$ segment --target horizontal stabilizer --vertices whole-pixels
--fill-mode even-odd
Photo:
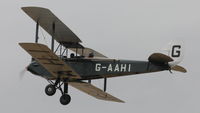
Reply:
[[[174,60],[170,57],[164,54],[160,53],[152,53],[154,54],[150,55],[149,59],[148,57],[149,62],[156,63],[161,63],[159,64],[167,63],[172,61]]]
[[[125,102],[111,95],[96,87],[91,84],[83,82],[69,82],[69,86],[70,85],[75,88],[79,90],[88,94],[89,95],[94,97],[98,99],[109,101],[119,102],[123,103]]]
[[[177,65],[170,68],[172,69],[172,70],[181,72],[186,73],[187,71],[184,67]]]
[[[60,77],[67,78],[80,78],[80,76],[69,66],[55,54],[45,45],[41,44],[31,43],[19,43],[19,45],[31,55],[34,59],[48,71],[54,76],[54,78]]]

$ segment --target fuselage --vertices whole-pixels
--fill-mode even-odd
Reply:
[[[70,66],[74,71],[80,75],[82,80],[95,79],[97,79],[107,77],[115,77],[120,76],[137,74],[144,73],[155,72],[159,71],[168,70],[168,66],[166,65],[155,64],[148,61],[142,61],[126,60],[106,59],[94,59],[74,58],[69,58],[64,60],[66,64]],[[38,63],[35,61],[28,66],[28,70],[32,73],[36,75],[38,75],[48,79],[48,78],[52,78],[52,75],[43,67]]]

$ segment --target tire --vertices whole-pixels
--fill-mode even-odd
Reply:
[[[47,85],[45,89],[45,93],[49,96],[53,96],[56,92],[56,89],[54,85],[48,84],[50,85]]]
[[[66,94],[63,94],[60,98],[60,102],[62,105],[66,105],[70,103],[71,99],[70,95]]]

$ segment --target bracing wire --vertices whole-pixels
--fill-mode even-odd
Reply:
[[[44,41],[47,46],[48,44],[47,40],[46,42],[46,37],[45,36],[42,28],[40,26],[39,28],[40,30]]]

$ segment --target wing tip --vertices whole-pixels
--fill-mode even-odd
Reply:
[[[111,100],[107,100],[105,101],[110,101],[120,103],[124,103],[126,102],[120,99],[115,97],[116,98]]]
[[[17,43],[22,47],[23,47],[24,43]]]
[[[125,101],[121,100],[120,99],[119,103],[127,103]]]

